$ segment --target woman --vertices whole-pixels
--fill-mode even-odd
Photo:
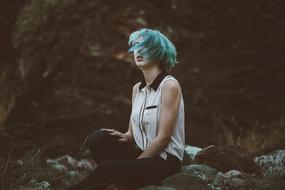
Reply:
[[[132,96],[132,110],[130,118],[129,127],[127,133],[122,133],[113,129],[99,129],[94,132],[88,137],[88,141],[91,152],[95,160],[98,164],[97,168],[87,178],[69,189],[103,189],[104,184],[109,184],[113,183],[136,187],[151,184],[157,184],[163,179],[180,171],[183,155],[185,142],[184,123],[184,106],[182,94],[180,86],[176,79],[172,76],[167,74],[167,71],[173,68],[176,63],[176,50],[174,46],[163,34],[156,30],[146,29],[141,29],[132,33],[129,38],[130,52],[134,53],[134,59],[137,66],[143,73],[144,80],[134,85]]]

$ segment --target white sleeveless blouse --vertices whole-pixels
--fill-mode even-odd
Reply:
[[[161,97],[162,87],[164,83],[168,80],[176,80],[173,76],[170,75],[160,76],[162,81],[155,81],[161,83],[155,88],[150,88],[153,85],[141,87],[138,92],[134,98],[131,115],[131,123],[134,139],[136,143],[140,149],[144,150],[150,145],[157,135],[158,131],[160,111],[161,105]],[[184,111],[184,106],[183,97],[181,93],[178,111],[173,134],[172,134],[170,143],[168,145],[159,155],[164,159],[168,158],[166,152],[171,154],[177,157],[182,161],[184,152],[185,140],[185,134]],[[154,80],[160,80],[159,78]]]

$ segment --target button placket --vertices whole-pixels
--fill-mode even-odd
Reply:
[[[148,140],[146,131],[144,125],[144,120],[143,122],[144,116],[144,114],[147,102],[148,92],[150,89],[149,85],[148,88],[147,86],[144,93],[145,95],[144,103],[142,107],[143,107],[142,110],[141,115],[140,126],[141,124],[140,128],[142,133],[143,143],[143,148],[146,148],[148,144]]]

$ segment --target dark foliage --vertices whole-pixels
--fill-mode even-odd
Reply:
[[[11,39],[4,41],[10,48],[8,52],[11,57],[4,68],[9,72],[11,66],[18,75],[12,86],[6,81],[7,89],[17,94],[16,103],[5,124],[6,129],[20,139],[29,140],[41,146],[48,155],[75,153],[86,135],[96,128],[103,127],[126,130],[131,107],[130,102],[132,85],[141,80],[140,73],[133,63],[131,56],[126,54],[128,48],[127,39],[130,32],[141,27],[157,28],[167,34],[177,46],[179,63],[174,73],[181,83],[186,105],[187,142],[201,146],[226,144],[233,145],[239,144],[251,151],[259,151],[269,148],[281,147],[284,140],[284,69],[284,50],[285,26],[281,1],[252,0],[244,2],[222,1],[216,2],[211,0],[193,1],[166,0],[162,2],[158,0],[148,1],[138,0],[134,1],[124,0],[117,1],[107,0],[81,1],[77,0],[61,1],[30,0],[22,9],[17,20],[10,19],[7,31],[9,35],[13,31],[13,47]],[[17,90],[20,83],[22,90]]]

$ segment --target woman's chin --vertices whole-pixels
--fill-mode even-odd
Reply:
[[[148,65],[148,62],[141,61],[137,61],[139,62],[136,62],[136,65],[139,67],[144,67]]]

